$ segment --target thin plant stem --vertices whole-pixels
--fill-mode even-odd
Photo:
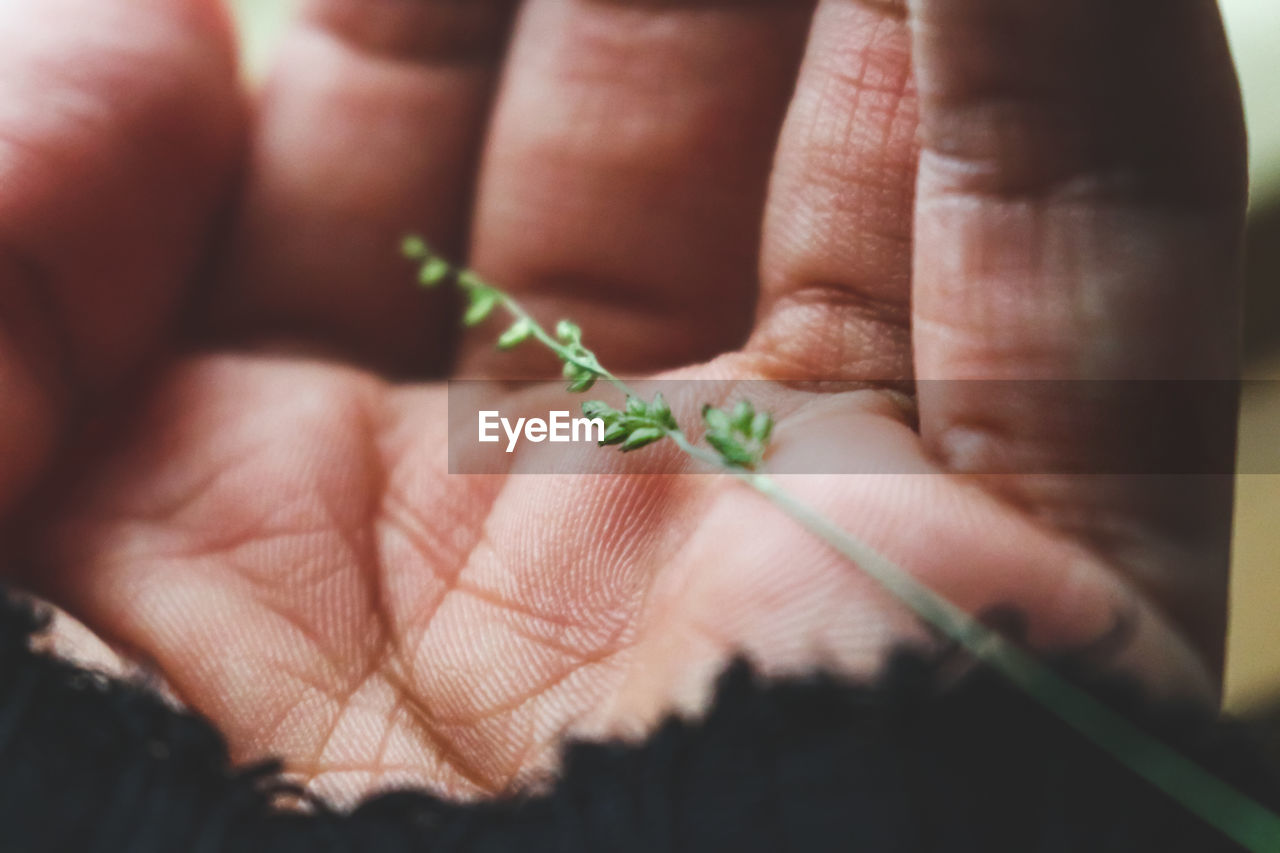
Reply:
[[[689,458],[737,478],[871,578],[925,623],[994,669],[1041,706],[1211,826],[1254,853],[1280,853],[1280,816],[1137,726],[991,628],[972,617],[861,540],[788,492],[773,477],[737,460],[753,458],[749,452],[740,457],[717,446],[716,453],[694,444],[669,415],[659,437],[669,439]],[[628,384],[606,369],[575,335],[571,344],[554,337],[510,295],[468,272],[455,273],[474,302],[488,300],[490,307],[501,307],[524,330],[579,373],[606,381],[624,394],[629,402],[642,400]],[[405,253],[412,259],[439,266],[443,263],[419,241],[406,242]],[[720,436],[729,443],[745,438],[745,430],[740,435]],[[761,454],[772,424],[770,419],[757,455]],[[721,421],[708,418],[710,435]],[[662,420],[645,415],[644,425]]]
[[[874,580],[929,625],[992,667],[1052,714],[1103,749],[1122,764],[1236,842],[1257,853],[1280,852],[1280,817],[1117,713],[998,633],[986,626],[930,589],[878,552],[781,488],[776,481],[762,473],[739,475],[762,496]]]

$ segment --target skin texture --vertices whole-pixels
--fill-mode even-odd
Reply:
[[[261,94],[240,89],[226,19],[213,0],[48,0],[0,5],[0,508],[10,578],[59,604],[225,730],[240,759],[276,754],[319,791],[342,799],[405,780],[464,797],[511,789],[552,768],[561,736],[640,731],[666,708],[696,709],[728,654],[743,650],[772,672],[823,665],[865,674],[888,643],[921,638],[920,628],[862,577],[758,498],[720,477],[657,477],[599,476],[460,477],[447,474],[445,376],[552,376],[556,365],[538,355],[494,356],[488,331],[461,342],[450,297],[417,292],[393,248],[414,229],[518,294],[544,320],[573,316],[606,365],[629,375],[866,381],[865,391],[782,397],[775,462],[830,453],[871,459],[897,474],[782,478],[785,485],[967,609],[1017,606],[1037,647],[1124,647],[1102,659],[1164,691],[1212,693],[1221,659],[1230,509],[1230,477],[1061,475],[1063,463],[1123,459],[1150,438],[1107,439],[1125,386],[1082,396],[1042,379],[1229,379],[1235,377],[1236,261],[1245,188],[1238,92],[1213,3],[1202,0],[1072,0],[1047,7],[1018,0],[699,2],[321,0],[303,12]],[[1193,451],[1230,459],[1234,401],[1206,394],[1163,428],[1168,464]]]

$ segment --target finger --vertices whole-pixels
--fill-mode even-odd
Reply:
[[[439,250],[456,255],[462,247],[475,167],[493,85],[505,42],[513,0],[372,0],[312,0],[287,38],[258,105],[244,214],[235,226],[231,260],[213,310],[216,328],[221,334],[258,341],[301,342],[395,372],[427,373],[440,370],[451,346],[452,314],[414,290],[396,248],[409,230],[424,234]]]
[[[232,45],[222,8],[212,0],[51,0],[0,5],[0,270],[0,511],[16,499],[45,465],[73,409],[101,401],[158,343],[184,292],[183,285],[206,250],[206,229],[231,175],[240,124]]]
[[[827,0],[818,9],[801,75],[780,142],[765,220],[760,318],[748,350],[759,354],[765,374],[805,378],[901,381],[911,378],[909,319],[912,215],[916,160],[916,103],[910,71],[910,39],[903,2],[878,5]]]
[[[758,239],[765,187],[781,121],[789,99],[810,16],[808,4],[783,1],[730,4],[705,0],[670,2],[601,2],[597,0],[528,0],[518,24],[488,146],[477,205],[473,260],[482,273],[513,290],[537,312],[568,313],[599,336],[591,342],[610,363],[629,371],[690,362],[739,344],[745,336],[756,291]]]
[[[970,472],[1019,471],[1034,475],[996,478],[998,487],[1119,559],[1182,623],[1214,659],[1221,651],[1235,395],[1193,391],[1178,402],[1183,414],[1153,428],[1129,429],[1150,409],[1130,405],[1141,380],[1232,380],[1236,375],[1238,295],[1234,282],[1244,199],[1242,122],[1236,82],[1213,0],[1083,0],[1045,5],[1008,0],[912,0],[915,59],[921,94],[923,145],[917,206],[914,330],[917,373],[921,379],[1016,380],[1012,383],[925,382],[919,390],[923,433],[930,446],[955,469]],[[1144,455],[1151,471],[1174,473],[1190,457],[1212,477],[1057,476],[1064,468],[1105,473]]]

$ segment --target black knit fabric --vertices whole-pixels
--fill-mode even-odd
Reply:
[[[578,745],[568,748],[562,778],[544,795],[471,805],[447,803],[415,791],[379,795],[346,814],[315,804],[303,812],[272,766],[232,768],[219,733],[196,716],[176,712],[137,686],[109,681],[29,650],[29,636],[42,626],[29,609],[8,601],[0,609],[0,849],[9,853],[186,853],[467,852],[502,853],[825,853],[829,851],[940,853],[1032,853],[1238,850],[1234,846],[1009,687],[999,676],[979,667],[943,689],[935,662],[900,654],[877,685],[848,684],[823,675],[766,684],[740,663],[722,677],[711,713],[698,724],[671,719],[641,745]],[[1089,688],[1231,782],[1272,806],[1280,805],[1280,785],[1250,740],[1234,727],[1184,709],[1146,707],[1136,691],[1113,683]]]

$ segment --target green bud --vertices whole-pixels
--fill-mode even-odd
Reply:
[[[755,413],[753,405],[747,400],[742,400],[734,408],[731,418],[732,427],[736,431],[743,434],[749,433]]]
[[[412,235],[404,238],[401,247],[401,251],[403,256],[408,259],[418,261],[425,260],[431,253],[429,246],[420,236]]]
[[[596,400],[590,400],[582,403],[581,408],[583,413],[587,418],[592,419],[599,418],[605,420],[606,424],[616,421],[620,414],[607,404],[602,401]]]
[[[597,379],[596,375],[589,371],[581,370],[570,382],[567,389],[571,392],[583,392],[593,387]]]
[[[624,424],[615,422],[607,428],[600,445],[611,445],[623,442],[631,432]]]
[[[665,430],[655,427],[646,427],[633,431],[621,445],[620,450],[624,452],[628,452],[639,449],[662,439],[666,434]]]
[[[761,444],[767,444],[771,436],[774,423],[772,416],[766,412],[760,412],[755,415],[751,425],[750,435],[753,439]]]
[[[594,372],[571,361],[566,361],[562,371],[562,376],[569,381],[569,390],[576,392],[585,391],[594,385],[598,377]]]
[[[709,433],[719,434],[727,436],[732,430],[729,416],[722,410],[706,404],[703,409],[703,418],[708,428]]]
[[[527,340],[533,335],[533,325],[526,319],[520,318],[511,327],[497,339],[497,348],[504,350],[510,350]]]
[[[625,411],[627,415],[638,418],[648,417],[649,407],[644,401],[637,397],[632,396],[627,399]]]
[[[492,290],[492,288],[481,279],[471,270],[461,270],[458,275],[458,285],[464,289],[469,291],[482,290]]]
[[[464,324],[469,327],[477,325],[485,320],[492,312],[498,303],[497,295],[489,288],[476,288],[469,291],[471,300],[470,304],[464,316]]]
[[[565,319],[563,319],[558,322],[556,329],[556,336],[563,344],[575,344],[580,342],[582,333],[581,329],[577,324]]]
[[[649,411],[651,418],[668,429],[677,429],[677,424],[669,405],[661,393],[659,392],[655,396],[649,407]]]
[[[425,260],[419,271],[419,283],[425,287],[434,287],[446,280],[452,271],[451,265],[443,258],[432,256]]]
[[[707,440],[717,451],[725,462],[736,467],[753,467],[757,459],[735,439],[729,435],[711,432],[706,435]]]

